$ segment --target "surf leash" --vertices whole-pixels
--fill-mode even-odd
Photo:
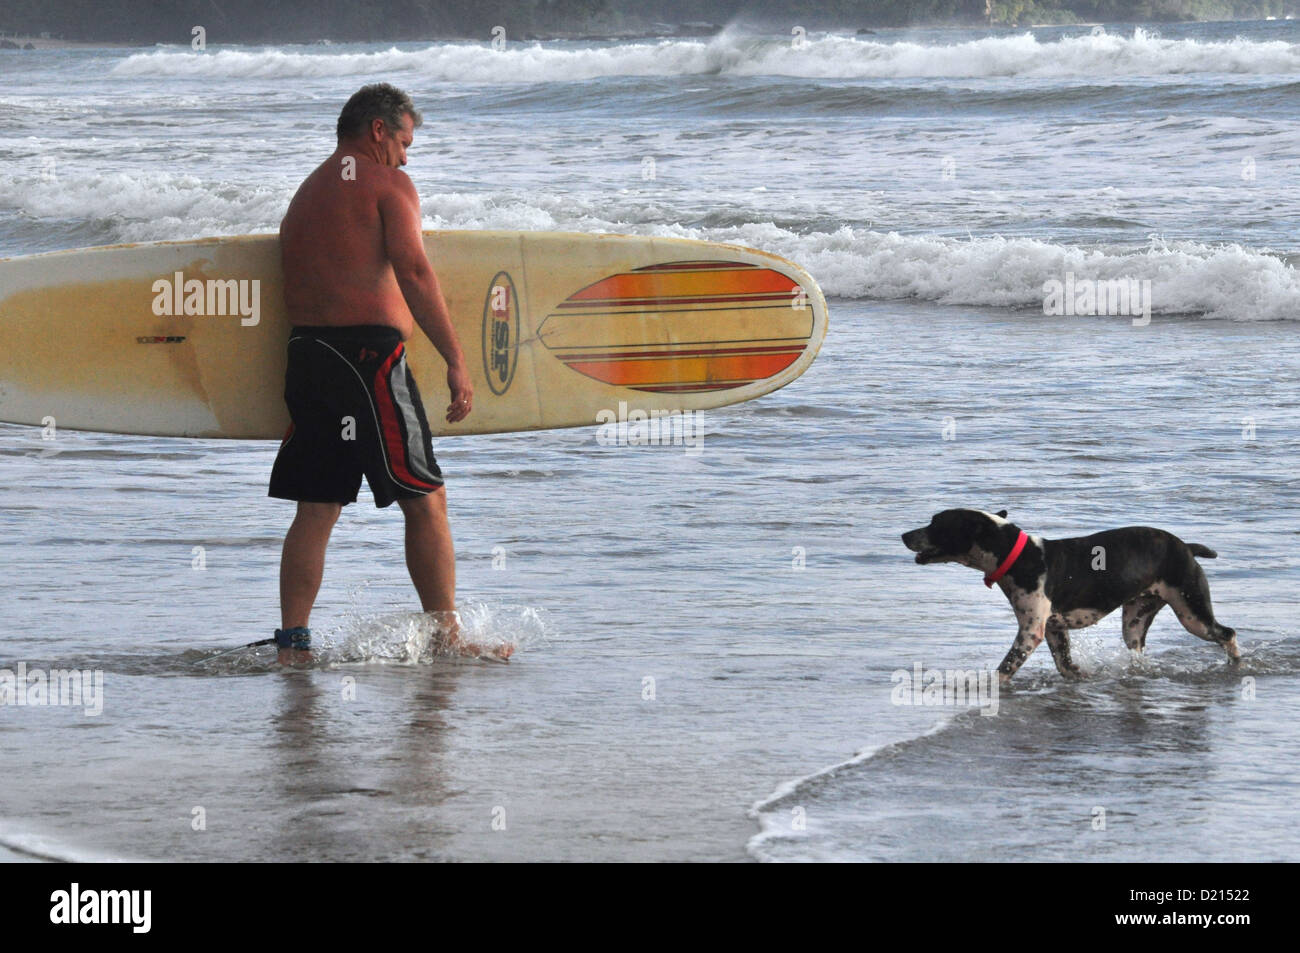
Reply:
[[[244,645],[221,651],[197,660],[193,664],[198,664],[201,662],[205,662],[249,648],[264,646],[276,643],[276,639],[273,637],[267,639],[251,642]]]
[[[274,644],[282,648],[291,648],[304,651],[311,649],[310,629],[303,627],[296,627],[285,630],[277,629],[273,637],[248,643],[244,645],[221,651],[202,659],[196,660],[195,664],[208,661],[246,649]]]

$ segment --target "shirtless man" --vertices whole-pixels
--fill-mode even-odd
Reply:
[[[284,541],[280,581],[282,628],[275,633],[281,663],[298,663],[310,659],[309,615],[321,584],[327,543],[344,504],[355,502],[363,473],[380,508],[396,501],[404,513],[407,566],[424,610],[437,616],[444,649],[477,656],[485,651],[460,639],[455,611],[455,565],[442,476],[432,451],[431,435],[415,382],[406,364],[404,343],[417,323],[445,360],[451,401],[446,421],[463,421],[473,409],[473,386],[436,277],[424,252],[418,196],[412,181],[400,169],[422,118],[406,94],[386,83],[362,87],[345,105],[337,123],[338,148],[301,184],[280,227],[285,304],[293,328],[288,345],[285,397],[292,420],[271,475],[269,496],[297,501],[297,513]],[[506,659],[512,650],[507,646],[491,654]]]

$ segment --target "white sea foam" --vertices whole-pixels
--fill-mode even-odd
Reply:
[[[868,761],[884,751],[893,749],[906,742],[933,736],[953,725],[963,712],[948,712],[928,729],[914,738],[873,746],[859,750],[852,757],[801,777],[782,782],[772,794],[754,804],[750,810],[750,817],[759,823],[760,831],[748,840],[746,851],[757,860],[773,861],[779,858],[767,849],[771,843],[797,836],[784,815],[775,813],[777,807],[789,802],[793,796],[811,784]],[[809,861],[834,859],[813,855],[800,858]]]
[[[0,862],[15,861],[32,861],[78,863],[110,863],[114,862],[139,863],[141,858],[116,855],[69,844],[8,821],[0,821]]]
[[[1288,260],[1264,250],[1231,243],[1218,244],[1151,238],[1143,245],[1082,246],[1022,237],[979,236],[967,239],[847,226],[830,231],[795,231],[763,220],[771,212],[763,207],[734,210],[747,223],[722,227],[693,227],[662,223],[663,209],[654,210],[655,223],[640,221],[635,196],[623,207],[599,195],[467,192],[451,191],[423,197],[426,229],[548,230],[645,234],[740,244],[780,254],[809,269],[829,297],[872,299],[914,299],[957,305],[1041,309],[1044,283],[1073,273],[1076,281],[1151,281],[1153,313],[1196,315],[1242,321],[1300,319],[1300,277]],[[0,175],[0,206],[28,219],[87,221],[100,223],[99,243],[169,240],[275,231],[293,191],[288,185],[208,181],[192,175],[165,172],[129,173],[79,172],[73,169],[48,182],[28,175]]]
[[[777,75],[828,78],[1134,77],[1197,74],[1300,75],[1300,45],[1277,41],[1168,39],[1138,28],[1132,34],[1096,33],[1043,41],[1028,33],[937,45],[815,34],[797,48],[789,38],[755,37],[728,32],[710,40],[670,40],[581,47],[514,42],[500,52],[478,43],[441,43],[417,50],[310,52],[275,49],[222,49],[204,53],[164,50],[132,54],[112,68],[115,76],[219,78],[234,77],[302,78],[348,76],[414,76],[428,80],[462,83],[505,83],[567,81],[607,76],[660,76],[714,74],[745,76]]]
[[[276,230],[293,193],[265,185],[208,182],[192,175],[155,171],[133,173],[88,171],[61,168],[57,176],[47,180],[26,174],[0,176],[0,209],[14,209],[24,218],[100,222],[105,226],[102,243],[166,240]]]
[[[1242,321],[1300,320],[1300,278],[1292,264],[1276,254],[1238,244],[1211,244],[1153,238],[1141,246],[1079,246],[1025,238],[986,236],[964,239],[845,226],[833,231],[798,232],[761,220],[728,227],[698,228],[627,220],[596,197],[447,192],[423,198],[426,229],[514,229],[630,233],[734,243],[780,254],[809,269],[827,296],[864,299],[914,299],[954,305],[1042,309],[1045,282],[1073,273],[1076,281],[1150,280],[1153,314],[1183,314]],[[32,218],[88,219],[105,223],[102,243],[165,240],[276,231],[292,190],[266,185],[207,183],[193,176],[165,173],[68,175],[52,183],[0,176],[0,206]]]
[[[784,254],[805,266],[819,280],[826,294],[852,298],[912,298],[950,304],[1041,309],[1044,283],[1072,272],[1077,280],[1151,280],[1153,312],[1157,314],[1192,314],[1232,320],[1293,320],[1300,316],[1300,280],[1293,266],[1276,255],[1235,244],[1213,245],[1190,241],[1151,240],[1143,247],[1125,249],[1070,246],[1026,238],[979,237],[967,240],[846,228],[830,233],[764,239],[762,226],[737,230],[754,244]]]

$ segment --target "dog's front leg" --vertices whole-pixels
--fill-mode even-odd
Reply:
[[[1047,620],[1045,630],[1048,645],[1059,673],[1068,680],[1076,680],[1083,677],[1082,672],[1071,658],[1068,627],[1062,615],[1052,614]]]
[[[1017,606],[1016,611],[1019,622],[1019,632],[1012,647],[998,667],[1000,685],[1004,687],[1009,683],[1012,677],[1038,645],[1043,641],[1048,612],[1045,600],[1041,602],[1037,601],[1023,607]]]

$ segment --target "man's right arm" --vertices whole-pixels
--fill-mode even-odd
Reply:
[[[472,387],[465,361],[434,271],[425,254],[421,230],[418,196],[413,183],[404,173],[397,171],[393,176],[393,185],[382,193],[379,202],[386,252],[400,288],[415,320],[448,364],[448,383],[452,401],[447,417],[449,422],[456,422],[468,415],[472,405]]]

